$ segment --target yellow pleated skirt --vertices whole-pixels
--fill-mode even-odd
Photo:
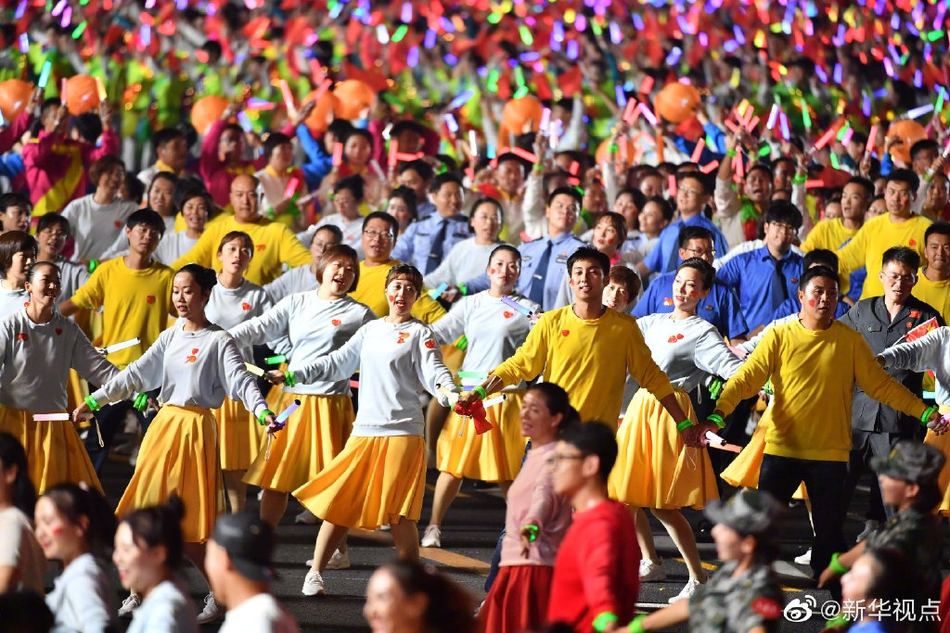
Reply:
[[[689,506],[701,510],[707,501],[719,498],[715,477],[706,449],[689,448],[685,445],[673,419],[658,400],[646,390],[642,389],[635,394],[620,425],[617,435],[619,454],[608,481],[609,496],[630,506],[663,509],[676,509]],[[689,419],[696,423],[696,416],[686,392],[675,388],[674,394],[681,408],[687,412]]]
[[[253,415],[247,411],[242,401],[234,401],[226,397],[221,407],[212,411],[214,417],[218,424],[218,441],[221,469],[226,471],[231,470],[247,470],[257,457],[265,435],[265,427],[261,426]]]
[[[487,418],[494,428],[483,434],[477,435],[472,419],[450,412],[437,442],[437,466],[439,471],[451,474],[455,477],[494,482],[513,481],[520,469],[527,439],[521,434],[520,411],[524,397],[524,390],[505,391],[507,400],[486,410]]]
[[[950,458],[941,471],[938,478],[938,484],[943,493],[942,500],[938,507],[939,513],[945,516],[950,515],[950,464]],[[923,442],[934,447],[941,451],[944,455],[950,457],[950,432],[939,436],[929,429]],[[941,405],[938,412],[945,414],[950,411],[950,407],[946,405]]]
[[[425,487],[426,453],[423,437],[414,436],[350,437],[342,452],[315,478],[293,492],[294,497],[316,516],[335,525],[351,528],[374,530],[382,525],[398,523],[401,517],[418,522],[421,512]]]
[[[355,416],[350,395],[322,396],[284,393],[275,411],[280,411],[297,398],[301,401],[300,407],[291,415],[284,429],[275,434],[271,442],[269,460],[265,450],[261,450],[243,478],[244,482],[267,489],[282,492],[291,492],[315,478],[342,450],[349,436]],[[266,435],[261,446],[266,446]]]
[[[66,421],[34,422],[32,418],[33,413],[0,405],[0,429],[14,435],[24,447],[28,460],[29,476],[38,494],[42,494],[51,486],[62,483],[84,483],[101,493],[102,487],[86,450],[72,422]]]
[[[733,486],[738,487],[758,488],[759,475],[764,455],[766,434],[771,422],[771,405],[764,411],[749,442],[736,457],[731,464],[724,469],[720,476],[726,482]],[[807,499],[807,492],[803,482],[793,494],[793,499]]]
[[[151,423],[142,443],[134,473],[116,509],[117,516],[121,517],[138,508],[163,504],[174,492],[182,499],[184,506],[182,525],[184,541],[191,543],[205,542],[210,538],[216,518],[225,509],[221,470],[219,464],[215,419],[209,410],[198,407],[180,407],[165,404]]]
[[[68,397],[67,410],[72,412],[89,394],[88,384],[79,375],[75,370],[70,369],[69,373],[69,377],[67,385],[67,395]]]

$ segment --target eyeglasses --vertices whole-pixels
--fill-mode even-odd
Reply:
[[[911,284],[916,281],[916,275],[884,274],[885,278],[892,283]]]
[[[368,230],[364,230],[362,233],[370,239],[374,239],[379,238],[380,240],[387,241],[393,239],[393,232],[382,232],[370,229]]]
[[[698,190],[687,188],[679,188],[677,191],[687,196],[698,196],[703,194],[704,192]]]
[[[694,249],[688,248],[684,248],[683,250],[697,257],[703,257],[710,256],[715,258],[717,252],[715,249],[707,250]]]
[[[795,235],[798,233],[798,229],[794,226],[783,223],[777,222],[771,222],[770,225],[788,234]]]
[[[547,458],[546,463],[550,466],[556,466],[560,462],[566,460],[582,460],[586,458],[586,455],[580,454],[567,455],[565,454],[554,453],[554,454]]]

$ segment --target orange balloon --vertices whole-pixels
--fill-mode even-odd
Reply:
[[[219,96],[212,95],[200,98],[193,104],[191,112],[191,123],[199,134],[206,135],[214,123],[220,119],[225,110],[228,106],[229,102],[226,98]]]
[[[633,140],[625,136],[620,142],[626,144],[626,153],[618,152],[616,158],[617,162],[624,164],[628,167],[633,165],[634,159],[636,155],[636,147]],[[595,158],[598,165],[602,165],[608,158],[609,146],[612,141],[608,138],[600,144],[595,153]]]
[[[535,131],[539,130],[543,109],[542,103],[532,94],[521,98],[508,101],[503,108],[502,119],[502,126],[518,137],[528,131]],[[500,145],[508,145],[508,138],[500,136]],[[527,129],[530,122],[530,130]]]
[[[338,82],[333,89],[333,93],[338,100],[338,104],[334,111],[339,118],[350,120],[356,120],[361,118],[363,111],[372,106],[375,100],[376,94],[370,86],[363,81],[350,79]]]
[[[98,108],[100,101],[97,83],[94,78],[88,75],[77,75],[68,79],[66,83],[66,103],[69,113],[75,116]]]
[[[902,142],[892,146],[890,154],[901,162],[909,165],[911,160],[910,155],[910,150],[914,143],[927,138],[926,132],[923,126],[915,121],[911,120],[901,120],[893,123],[888,130],[887,136],[898,136]]]
[[[655,98],[654,107],[657,115],[670,122],[676,124],[682,123],[694,116],[695,110],[700,104],[700,96],[695,87],[677,82],[673,82],[664,86]]]
[[[34,90],[33,86],[25,81],[18,79],[10,79],[0,83],[0,111],[5,119],[10,122],[17,118],[21,112],[25,110],[32,97]]]
[[[304,122],[312,134],[321,134],[326,130],[329,124],[333,119],[340,106],[340,99],[332,92],[327,91],[320,97],[313,111]],[[303,99],[303,104],[313,101],[317,91],[313,91]]]

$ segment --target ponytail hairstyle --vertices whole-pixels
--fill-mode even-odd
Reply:
[[[191,275],[201,289],[209,294],[217,282],[217,275],[212,269],[193,263],[189,263],[178,270],[176,274],[185,273]]]
[[[562,417],[557,430],[558,437],[566,430],[572,426],[580,423],[580,417],[578,413],[570,403],[568,393],[561,387],[551,382],[540,382],[529,387],[528,391],[541,395],[551,416],[560,414]]]
[[[135,510],[124,517],[121,522],[128,525],[133,535],[133,539],[137,546],[144,549],[162,546],[166,549],[165,567],[172,571],[179,570],[183,561],[184,544],[181,523],[184,512],[184,506],[177,494],[173,494],[163,505],[146,507]]]
[[[86,517],[88,522],[84,537],[94,555],[104,559],[108,550],[112,547],[117,523],[113,510],[105,499],[99,492],[71,483],[63,483],[50,487],[42,496],[50,500],[58,511],[72,524],[79,526],[81,517]]]

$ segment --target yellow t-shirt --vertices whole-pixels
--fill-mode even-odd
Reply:
[[[599,420],[615,428],[621,411],[625,380],[628,373],[659,400],[674,392],[668,378],[655,363],[634,318],[609,309],[598,319],[587,320],[579,319],[571,305],[543,314],[516,353],[491,372],[508,385],[532,379],[543,373],[545,381],[554,383],[565,389],[583,421]]]
[[[850,229],[844,226],[840,217],[827,220],[824,220],[815,225],[801,246],[806,253],[817,249],[824,249],[835,252],[857,233],[858,229]],[[849,275],[841,275],[840,292],[842,296],[847,295],[850,290],[850,282]]]
[[[158,338],[161,332],[167,327],[169,314],[176,315],[172,308],[171,295],[174,273],[172,269],[154,260],[149,268],[138,270],[129,269],[121,257],[106,262],[97,267],[88,281],[78,289],[71,299],[77,307],[91,309],[103,308],[103,324],[102,345],[107,346],[138,337],[140,344],[112,353],[108,359],[119,368],[123,368],[141,356]]]
[[[925,404],[882,369],[860,333],[837,321],[827,330],[815,331],[806,328],[796,320],[770,329],[736,374],[726,384],[717,402],[717,408],[729,414],[741,400],[755,395],[770,378],[773,387],[772,426],[767,430],[765,453],[783,457],[822,461],[847,461],[852,444],[851,421],[853,391],[855,383],[874,399],[917,418],[927,409]]]
[[[392,259],[384,264],[370,267],[365,266],[365,261],[360,261],[360,276],[357,288],[349,293],[352,298],[370,308],[377,317],[382,318],[389,315],[389,308],[385,293],[385,280],[390,270],[402,262]],[[447,314],[443,307],[423,291],[412,308],[412,316],[427,324],[433,323]]]
[[[950,323],[950,279],[936,282],[927,279],[922,268],[919,272],[918,277],[918,281],[912,292],[913,296],[928,304],[940,313],[945,323]]]
[[[925,242],[924,235],[931,221],[919,215],[913,215],[904,222],[894,223],[887,213],[871,219],[865,223],[850,242],[838,251],[839,263],[839,275],[844,276],[864,266],[868,271],[860,299],[883,295],[884,289],[877,273],[881,270],[883,254],[887,249],[897,246],[906,246],[916,251],[923,260]]]
[[[254,223],[248,224],[239,223],[232,215],[220,221],[209,223],[201,237],[192,249],[172,264],[172,268],[176,270],[189,263],[196,263],[221,272],[221,264],[217,257],[217,252],[222,238],[228,233],[234,231],[242,231],[250,236],[255,246],[255,252],[245,276],[250,281],[258,285],[264,285],[276,279],[283,271],[283,264],[287,264],[290,268],[311,264],[311,256],[309,251],[286,225],[263,218]]]

